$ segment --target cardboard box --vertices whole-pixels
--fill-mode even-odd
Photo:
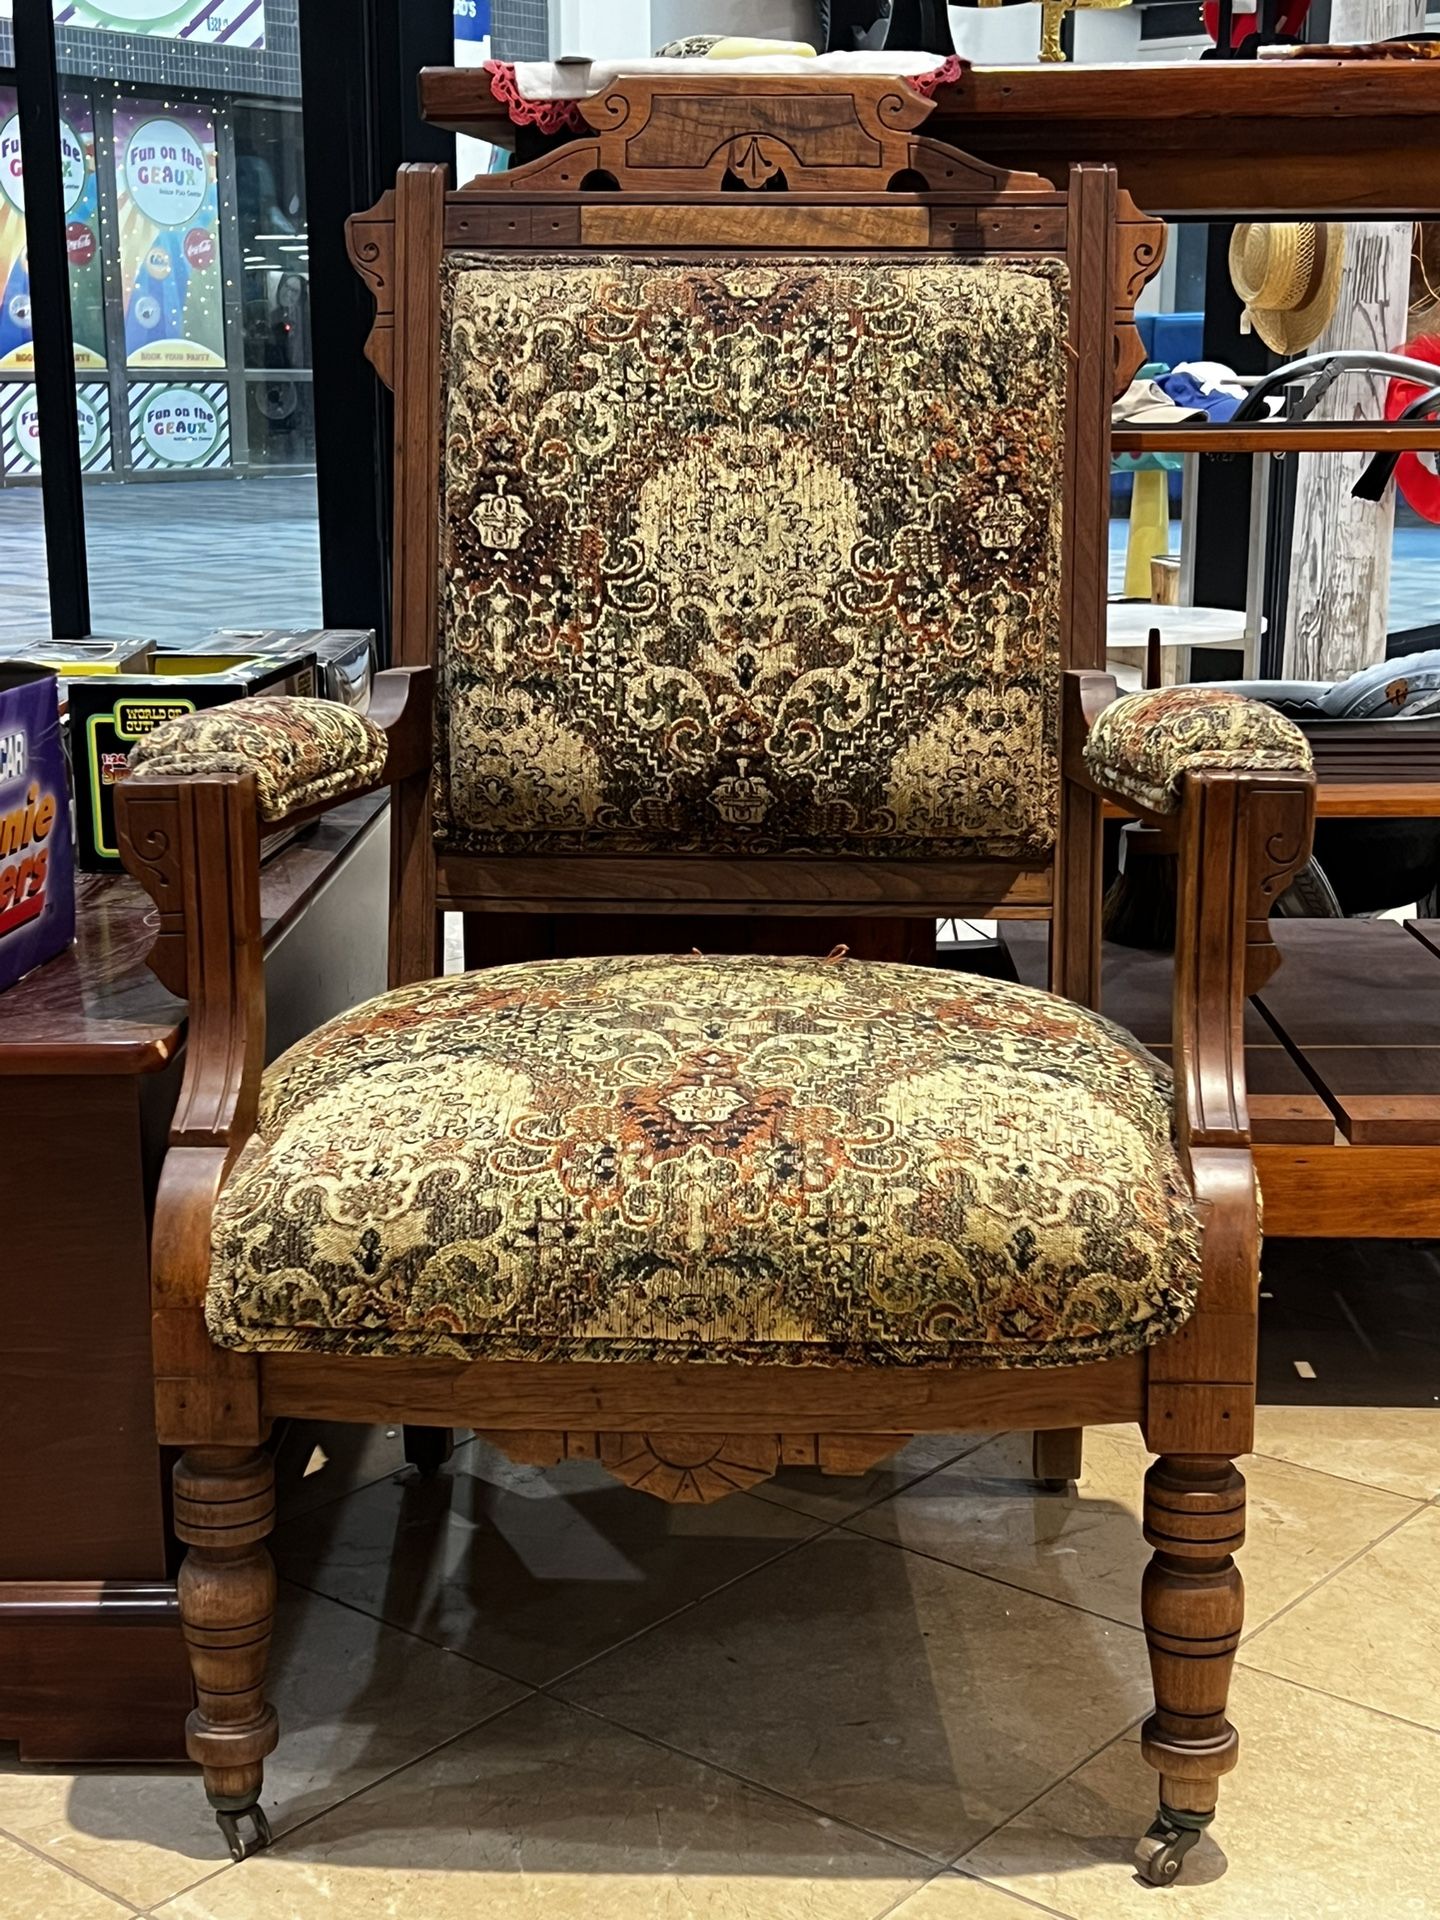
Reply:
[[[313,654],[317,663],[317,687],[321,696],[344,704],[363,714],[368,710],[373,678],[378,666],[374,629],[222,629],[181,650],[192,653],[261,653],[273,656]]]
[[[114,786],[126,777],[128,753],[137,740],[173,718],[240,698],[261,694],[315,696],[316,668],[313,653],[281,657],[259,655],[155,653],[149,673],[71,679],[68,683],[68,708],[75,797],[78,865],[88,871],[115,871],[120,867],[114,821]]]
[[[62,678],[147,670],[153,651],[151,643],[137,638],[93,636],[85,640],[60,640],[43,637],[7,637],[0,638],[0,664],[11,661],[53,669]]]
[[[68,790],[60,737],[56,673],[32,666],[0,662],[0,991],[71,945],[75,930],[75,901]]]

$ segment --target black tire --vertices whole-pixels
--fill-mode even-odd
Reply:
[[[1340,919],[1346,917],[1332,886],[1319,862],[1312,855],[1296,874],[1290,886],[1277,902],[1273,912],[1280,917],[1311,919]]]

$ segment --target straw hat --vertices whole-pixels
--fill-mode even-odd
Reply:
[[[1251,327],[1272,350],[1286,356],[1297,355],[1313,344],[1329,323],[1337,306],[1344,259],[1344,227],[1337,223],[1241,223],[1234,228],[1229,249],[1229,270],[1233,287],[1245,304],[1244,326]]]

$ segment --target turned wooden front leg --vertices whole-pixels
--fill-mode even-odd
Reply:
[[[1239,1738],[1226,1716],[1230,1679],[1243,1621],[1243,1582],[1232,1556],[1244,1539],[1245,1482],[1228,1459],[1165,1456],[1150,1466],[1145,1479],[1144,1537],[1155,1550],[1142,1580],[1142,1611],[1156,1698],[1156,1712],[1144,1723],[1141,1740],[1144,1757],[1161,1775],[1161,1808],[1194,1818],[1185,1824],[1199,1825],[1215,1811],[1219,1778],[1236,1765]]]
[[[178,1577],[178,1595],[183,1631],[199,1702],[186,1723],[187,1751],[204,1770],[206,1791],[213,1805],[222,1812],[244,1812],[259,1803],[265,1757],[276,1745],[279,1730],[275,1711],[263,1698],[275,1600],[275,1574],[264,1542],[274,1522],[274,1475],[270,1457],[262,1451],[219,1448],[186,1451],[174,1470],[174,1521],[176,1534],[189,1548]]]

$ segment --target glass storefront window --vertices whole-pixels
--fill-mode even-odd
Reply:
[[[215,120],[203,107],[128,97],[113,106],[112,131],[125,359],[130,370],[207,371],[226,365],[225,322],[219,227],[218,161]]]
[[[234,121],[237,224],[242,267],[245,366],[253,368],[307,368],[311,365],[308,313],[309,261],[300,116],[295,110],[237,104]]]
[[[94,116],[91,99],[86,93],[66,89],[61,102],[61,148],[76,368],[104,368],[105,348]],[[16,92],[13,85],[0,85],[0,374],[28,374],[34,369],[23,177]]]
[[[245,381],[249,454],[252,464],[288,467],[313,467],[315,456],[313,390],[309,382],[280,376],[250,376]]]
[[[174,639],[200,635],[218,626],[309,625],[320,619],[307,223],[298,47],[298,0],[228,1],[186,13],[178,28],[148,5],[140,25],[134,0],[87,5],[57,31],[66,87],[89,104],[90,118],[70,122],[92,153],[94,243],[86,334],[102,351],[78,397],[96,413],[96,460],[87,464],[85,502],[93,628]],[[81,333],[77,248],[71,239],[77,339]],[[8,489],[20,479],[0,469],[0,523],[5,519]]]
[[[314,461],[308,238],[304,186],[304,157],[300,115],[293,108],[237,104],[234,121],[237,224],[242,270],[246,432],[250,463],[255,466],[306,466]]]

